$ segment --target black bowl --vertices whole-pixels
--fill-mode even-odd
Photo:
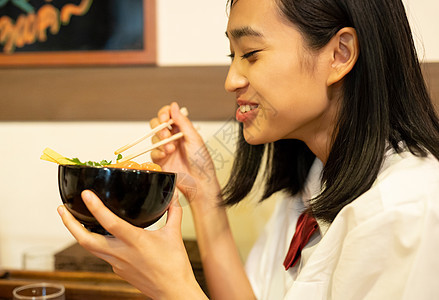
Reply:
[[[112,212],[133,225],[143,228],[150,226],[161,218],[168,208],[174,192],[176,179],[176,173],[102,167],[98,167],[71,165],[60,165],[58,171],[58,180],[60,193],[63,202],[72,215],[77,219],[90,231],[102,234],[109,234],[97,221],[87,208],[84,203],[81,197],[81,192],[85,190],[90,190],[94,192]]]

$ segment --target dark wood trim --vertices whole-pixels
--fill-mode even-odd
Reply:
[[[207,66],[203,67],[120,67],[54,68],[0,69],[0,121],[144,121],[153,117],[160,107],[173,101],[177,101],[188,108],[193,120],[210,120],[215,121],[228,119],[234,115],[235,105],[232,95],[225,92],[223,87],[227,72],[228,66]],[[429,89],[436,106],[439,111],[439,63],[428,63],[423,66],[424,72]]]
[[[156,64],[157,53],[156,36],[156,0],[143,0],[143,7],[144,25],[143,32],[144,44],[142,50],[106,51],[69,51],[37,52],[19,52],[11,54],[0,53],[0,66],[13,67],[46,66],[82,66],[111,65],[151,65]]]
[[[422,67],[425,79],[431,96],[433,102],[436,108],[436,110],[439,114],[439,62],[435,62],[437,63],[425,63]]]
[[[233,115],[235,105],[233,100],[233,96],[226,93],[223,86],[227,71],[227,66],[213,66],[209,67],[120,67],[19,69],[0,69],[0,121],[145,121],[156,115],[159,108],[173,101],[177,101],[188,108],[192,119],[197,120],[223,120]]]

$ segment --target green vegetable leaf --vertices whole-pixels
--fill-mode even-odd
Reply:
[[[95,166],[103,166],[111,164],[111,161],[103,160],[101,162],[97,162],[91,161],[82,162],[77,158],[71,158],[73,159],[67,158],[70,161],[76,164],[77,165]]]
[[[83,163],[77,158],[71,158],[73,159],[67,158],[68,160],[78,165],[84,165],[84,163]]]

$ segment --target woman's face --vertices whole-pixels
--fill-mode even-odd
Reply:
[[[334,123],[334,101],[330,101],[329,91],[327,81],[331,58],[331,54],[323,48],[316,54],[307,49],[300,33],[282,17],[275,1],[243,0],[237,0],[231,10],[226,34],[230,42],[232,61],[225,85],[227,91],[235,93],[239,107],[236,113],[237,120],[243,122],[245,140],[251,144],[258,144],[272,142],[281,139],[293,138],[302,140],[308,144],[326,138]]]

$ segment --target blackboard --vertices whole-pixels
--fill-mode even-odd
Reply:
[[[0,0],[0,66],[84,65],[123,64],[154,64],[156,56],[155,31],[155,0]]]

